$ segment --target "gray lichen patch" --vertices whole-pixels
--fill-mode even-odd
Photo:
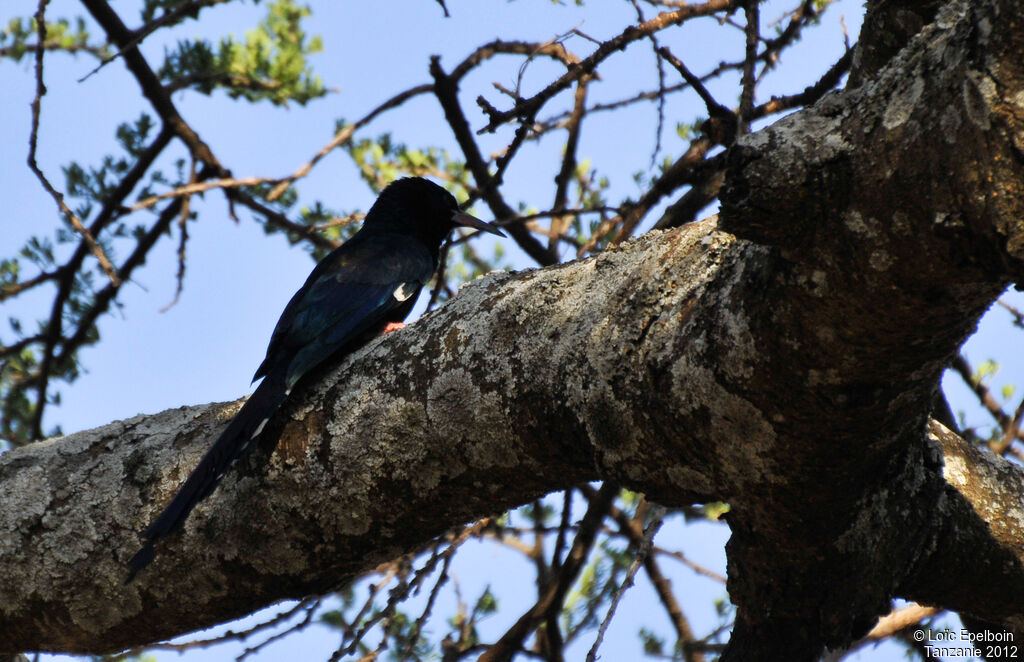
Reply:
[[[5,491],[8,495],[5,499],[5,506],[0,512],[0,531],[13,531],[40,521],[51,504],[51,488],[46,470],[40,466],[33,466],[15,473],[5,481]],[[4,547],[13,543],[14,539],[8,536],[0,535],[0,549],[10,551]]]
[[[903,84],[890,96],[882,118],[882,124],[887,130],[891,131],[907,123],[914,114],[918,103],[925,89],[925,83],[923,77],[913,77],[907,82]]]
[[[964,78],[961,83],[961,102],[963,106],[965,116],[982,131],[987,131],[991,128],[990,119],[991,112],[990,103],[998,103],[993,83],[990,78],[983,77],[971,71],[971,75]]]
[[[931,423],[930,438],[943,446],[944,454],[943,478],[969,502],[981,518],[988,522],[996,537],[1007,544],[1011,543],[1020,551],[1024,551],[1024,543],[1017,534],[1024,528],[1024,511],[1019,506],[1019,496],[1024,490],[1024,483],[1019,472],[1002,457],[969,447],[936,422]]]
[[[672,366],[672,392],[676,401],[688,408],[681,411],[695,426],[680,437],[680,443],[700,445],[697,452],[704,461],[701,472],[709,476],[728,476],[732,484],[726,485],[719,484],[714,491],[730,493],[742,490],[746,484],[764,481],[765,461],[776,441],[774,428],[761,411],[743,397],[729,392],[718,380],[712,368],[694,357],[682,356]]]

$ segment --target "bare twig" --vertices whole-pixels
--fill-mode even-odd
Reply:
[[[320,150],[306,163],[299,168],[291,175],[280,179],[275,187],[269,193],[265,199],[271,202],[277,199],[296,180],[306,176],[321,159],[338,147],[350,141],[356,131],[370,122],[385,111],[399,106],[415,96],[432,91],[433,85],[425,84],[408,89],[390,98],[375,108],[362,118],[338,131],[331,141]]]
[[[467,166],[472,173],[483,200],[488,204],[497,221],[515,218],[518,214],[504,201],[497,188],[498,183],[490,174],[467,122],[457,97],[457,80],[445,73],[440,63],[440,57],[431,57],[430,72],[435,81],[434,91],[445,113],[446,118],[466,159]],[[538,242],[522,224],[505,225],[512,237],[522,249],[542,266],[547,266],[557,262],[557,257]]]
[[[132,32],[134,36],[114,54],[103,58],[97,66],[76,82],[82,83],[102,68],[122,55],[126,49],[136,47],[148,36],[161,27],[172,24],[186,16],[198,17],[198,12],[202,8],[229,1],[230,0],[193,0],[193,2],[186,2],[168,11],[152,22]]]
[[[1002,438],[999,442],[994,441],[989,444],[990,449],[994,452],[1001,454],[1005,452],[1020,434],[1021,430],[1022,419],[1024,419],[1024,400],[1023,398],[1015,411],[1014,415],[1009,424],[1004,429],[1004,433]]]
[[[593,249],[602,238],[618,226],[618,232],[612,241],[613,245],[619,243],[630,236],[650,209],[664,197],[681,186],[695,181],[710,169],[715,170],[721,169],[726,152],[721,153],[710,159],[705,159],[707,152],[714,146],[714,142],[706,136],[701,136],[692,142],[687,151],[675,162],[664,173],[641,197],[637,202],[623,206],[621,212],[614,217],[603,221],[591,236],[577,252],[577,256],[581,257]]]
[[[442,246],[439,253],[438,267],[435,273],[435,284],[431,291],[426,308],[427,311],[433,310],[442,290],[446,285],[447,258],[452,242],[447,239]]]
[[[478,662],[506,662],[522,647],[522,642],[538,625],[560,609],[567,591],[575,581],[587,558],[593,545],[601,523],[619,492],[619,487],[606,481],[597,492],[581,523],[579,531],[571,549],[560,570],[557,581],[540,597],[535,605],[529,610],[494,644],[479,658]]]
[[[81,221],[67,205],[62,194],[54,188],[37,164],[36,157],[42,97],[47,93],[43,78],[45,35],[46,30],[45,13],[49,0],[40,0],[35,17],[38,40],[35,51],[35,65],[36,93],[31,104],[31,129],[29,141],[28,165],[47,191],[56,202],[59,209],[73,229],[81,235],[98,261],[103,271],[115,286],[121,285],[112,264],[89,230],[85,228]]]
[[[160,312],[166,312],[178,302],[183,289],[186,266],[186,248],[188,237],[187,222],[191,212],[191,197],[185,197],[182,202],[178,224],[179,230],[178,261],[178,269],[176,275],[176,287],[172,301],[163,308]],[[190,171],[189,182],[194,184],[196,176],[196,163],[193,159],[190,164]]]
[[[316,228],[303,225],[293,222],[283,214],[266,206],[243,190],[239,188],[224,188],[224,193],[229,201],[236,202],[263,216],[269,224],[287,232],[306,238],[319,248],[330,250],[337,247],[338,243],[321,235]]]
[[[436,551],[442,539],[435,540],[432,544],[434,548],[434,553],[415,574],[411,581],[405,581],[403,572],[399,573],[400,578],[399,585],[390,591],[387,604],[372,617],[366,620],[357,632],[351,635],[347,633],[342,643],[330,658],[331,662],[335,662],[344,656],[352,654],[363,638],[372,627],[385,618],[390,618],[399,603],[405,599],[430,576],[439,561],[447,561],[463,543],[471,537],[480,533],[489,525],[490,518],[484,518],[447,536],[448,546],[441,552]],[[411,563],[414,553],[402,557],[400,564]],[[353,622],[354,627],[362,618],[362,613]]]
[[[775,97],[751,110],[751,118],[756,119],[787,110],[812,104],[819,99],[827,92],[838,85],[843,76],[849,71],[852,61],[853,49],[847,49],[837,62],[815,83],[800,93],[779,97]]]
[[[497,54],[516,54],[531,57],[542,55],[557,60],[569,68],[573,67],[580,62],[578,57],[566,49],[561,41],[556,39],[548,42],[530,42],[495,40],[477,48],[453,69],[449,76],[458,83],[470,70]]]
[[[709,0],[702,4],[684,6],[674,11],[664,12],[639,25],[629,27],[618,35],[604,42],[589,56],[534,96],[519,103],[509,110],[499,111],[483,106],[490,117],[490,122],[477,133],[493,132],[496,128],[514,118],[532,117],[551,98],[585,75],[591,74],[601,62],[612,54],[623,49],[629,44],[667,27],[679,24],[694,17],[710,15],[722,11],[728,11],[734,7],[734,0]]]
[[[1000,299],[996,302],[1014,317],[1013,325],[1024,329],[1024,313],[1004,300],[1005,299]]]
[[[552,209],[557,210],[564,209],[567,203],[568,191],[569,184],[575,172],[577,164],[576,157],[585,109],[587,87],[590,77],[584,76],[577,84],[573,110],[568,123],[568,132],[561,167],[555,178],[556,189]],[[572,216],[568,215],[552,216],[550,225],[549,250],[555,249],[559,237],[563,235],[571,224]]]
[[[227,178],[217,179],[204,182],[197,182],[191,181],[187,184],[163,193],[144,198],[128,208],[129,213],[152,207],[162,200],[180,197],[186,197],[214,189],[229,188],[238,188],[263,184],[278,181],[271,178],[264,178],[252,177],[243,179]]]
[[[449,554],[443,560],[439,578],[435,583],[428,597],[427,603],[419,618],[417,618],[412,631],[409,637],[409,643],[402,655],[402,659],[412,659],[414,647],[422,629],[430,615],[441,587],[448,581],[449,576],[448,574],[452,558]]]
[[[710,117],[720,117],[733,116],[734,112],[722,105],[714,98],[703,84],[700,78],[696,76],[666,47],[658,48],[659,55],[671,64],[700,97],[704,102]]]
[[[1011,423],[1011,418],[1001,407],[986,385],[974,377],[972,369],[964,356],[960,354],[953,359],[950,367],[959,374],[965,383],[972,389],[982,405],[1003,429],[1007,429]]]
[[[109,40],[121,50],[126,64],[140,86],[144,95],[166,124],[187,146],[193,158],[215,169],[215,176],[222,178],[231,177],[230,173],[222,167],[210,148],[181,116],[159,79],[140,52],[137,45],[132,45],[135,34],[128,29],[110,6],[103,0],[81,0],[84,6],[105,31]]]
[[[601,623],[595,640],[586,657],[586,662],[595,662],[598,650],[619,603],[628,588],[633,586],[636,573],[649,556],[653,538],[662,525],[664,516],[664,508],[657,506],[654,511],[653,517],[645,530],[637,548],[635,556],[628,570],[625,578],[615,594],[604,619]]]
[[[712,570],[698,564],[694,562],[677,550],[667,550],[656,547],[654,550],[657,555],[663,555],[674,559],[680,562],[698,574],[725,585],[727,580],[726,577]]]
[[[744,7],[746,19],[745,33],[746,37],[746,44],[740,101],[738,135],[743,135],[749,132],[754,100],[755,86],[754,68],[757,61],[757,49],[760,36],[759,15],[759,8],[760,0],[745,0]]]

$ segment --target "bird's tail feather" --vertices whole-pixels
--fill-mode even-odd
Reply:
[[[146,541],[143,547],[128,563],[130,574],[127,582],[131,582],[135,575],[153,560],[155,543],[170,534],[182,525],[196,505],[211,493],[234,462],[249,453],[268,420],[281,405],[287,394],[283,385],[268,377],[261,383],[210,448],[163,511],[143,533]]]

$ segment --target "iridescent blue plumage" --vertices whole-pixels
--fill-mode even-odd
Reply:
[[[182,525],[196,504],[211,493],[235,460],[249,452],[274,413],[279,409],[297,382],[328,359],[337,359],[366,343],[392,322],[399,322],[409,314],[423,285],[427,283],[436,269],[440,245],[454,226],[466,226],[501,235],[495,227],[459,211],[455,198],[442,188],[422,178],[406,178],[389,185],[371,208],[360,231],[321,261],[286,306],[272,334],[266,356],[253,377],[264,379],[218,438],[164,510],[143,534],[147,542],[129,562],[130,580],[153,559],[155,543]]]

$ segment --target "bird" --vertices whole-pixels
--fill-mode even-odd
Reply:
[[[158,517],[143,531],[144,545],[128,562],[128,583],[153,560],[156,543],[180,528],[196,505],[212,493],[232,464],[255,448],[256,442],[276,442],[260,438],[268,422],[303,377],[328,360],[337,361],[382,333],[401,326],[423,288],[437,269],[441,244],[457,225],[505,237],[497,227],[460,210],[455,197],[442,187],[422,177],[406,177],[386,185],[367,214],[360,230],[318,263],[284,309],[272,333],[266,354],[252,380],[263,380],[219,436]]]

